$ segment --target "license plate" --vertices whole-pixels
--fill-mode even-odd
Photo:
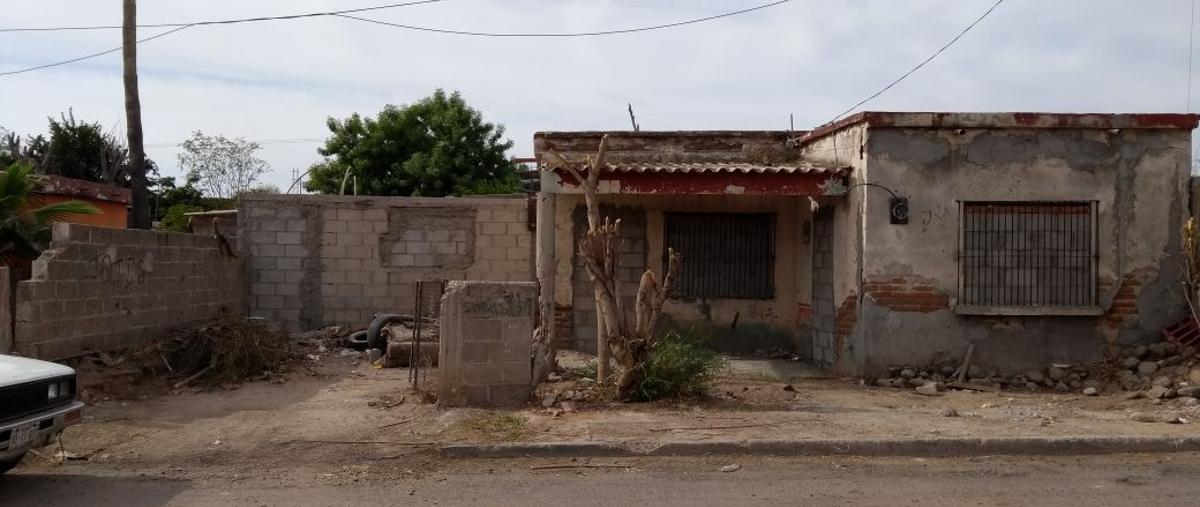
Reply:
[[[33,441],[38,436],[38,425],[36,422],[17,427],[12,431],[9,444],[10,449],[24,447]]]

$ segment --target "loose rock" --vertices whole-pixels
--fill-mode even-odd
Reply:
[[[1163,397],[1167,392],[1168,388],[1161,386],[1154,386],[1145,392],[1145,397],[1152,399],[1158,399]]]
[[[910,379],[917,375],[913,369],[907,368],[900,370],[900,376],[906,379]]]
[[[1088,396],[1096,396],[1099,394],[1099,390],[1097,388],[1093,387],[1087,387],[1082,391],[1083,395]]]
[[[1063,380],[1067,375],[1066,371],[1060,368],[1052,366],[1047,369],[1047,376],[1052,380],[1056,382]]]
[[[1177,390],[1177,394],[1179,397],[1183,397],[1200,398],[1200,386],[1190,386],[1186,387],[1182,387]]]
[[[1029,370],[1023,374],[1027,381],[1037,383],[1041,383],[1045,380],[1045,375],[1041,371],[1037,370]]]
[[[956,409],[947,407],[949,408],[943,408],[939,413],[944,417],[959,417],[959,414]]]
[[[1151,375],[1158,371],[1159,366],[1156,362],[1148,361],[1144,361],[1139,364],[1138,368],[1138,372],[1143,375]]]
[[[720,468],[720,471],[726,473],[735,472],[741,469],[741,464],[730,464],[724,466]]]
[[[927,396],[939,396],[938,388],[936,383],[930,382],[916,388],[916,393]]]
[[[1128,356],[1130,357],[1126,357],[1123,363],[1124,367],[1131,370],[1137,369],[1141,362],[1139,358],[1132,356]]]

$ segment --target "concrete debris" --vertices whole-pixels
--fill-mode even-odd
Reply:
[[[939,393],[937,384],[933,382],[929,382],[915,389],[917,393],[922,395],[929,396],[937,396],[941,393]]]
[[[999,389],[1035,391],[1049,389],[1065,393],[1093,393],[1085,396],[1099,396],[1106,392],[1128,392],[1122,397],[1127,400],[1143,396],[1152,400],[1169,400],[1178,397],[1200,398],[1200,368],[1200,358],[1195,347],[1181,347],[1169,342],[1159,342],[1151,345],[1130,346],[1120,350],[1117,359],[1084,364],[1053,363],[1043,368],[1028,369],[1015,374],[989,371],[985,362],[969,364],[967,375],[971,382],[963,385],[995,386]],[[927,365],[894,365],[888,368],[888,376],[874,380],[871,384],[881,387],[912,389],[922,387],[931,381],[950,389],[964,388],[951,382],[958,375],[957,360],[938,355]]]

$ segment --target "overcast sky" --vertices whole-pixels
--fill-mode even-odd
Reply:
[[[822,124],[920,62],[991,6],[995,0],[794,0],[773,8],[695,25],[638,34],[568,39],[496,39],[421,33],[337,18],[324,18],[191,28],[139,46],[140,86],[147,151],[167,175],[178,174],[175,145],[195,130],[264,142],[261,155],[272,165],[266,181],[287,189],[293,169],[303,170],[318,159],[316,138],[324,138],[326,117],[376,113],[383,105],[411,103],[439,87],[458,91],[489,120],[504,125],[515,146],[511,156],[530,156],[535,130],[629,129],[626,103],[631,101],[643,129],[786,129],[792,113],[798,130]],[[1121,112],[1185,112],[1188,108],[1188,38],[1191,0],[1008,0],[947,52],[862,110]],[[406,24],[477,31],[534,32],[606,30],[674,22],[767,3],[763,0],[450,0],[442,3],[370,12],[360,16]],[[75,64],[0,78],[0,127],[23,134],[46,132],[47,117],[73,108],[76,117],[122,131],[124,114],[119,52]],[[139,23],[175,22],[299,13],[378,5],[390,0],[140,0]],[[79,32],[0,33],[0,72],[76,57],[120,46],[120,30]],[[121,0],[48,0],[35,3],[3,0],[0,27],[121,24]],[[141,29],[140,38],[164,29]]]

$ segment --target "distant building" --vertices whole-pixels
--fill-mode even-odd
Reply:
[[[75,200],[87,203],[98,209],[101,213],[94,215],[66,215],[60,221],[114,228],[128,228],[128,208],[131,203],[131,191],[125,188],[82,180],[49,175],[36,175],[41,183],[38,192],[42,201],[40,205],[52,204],[60,202]]]

